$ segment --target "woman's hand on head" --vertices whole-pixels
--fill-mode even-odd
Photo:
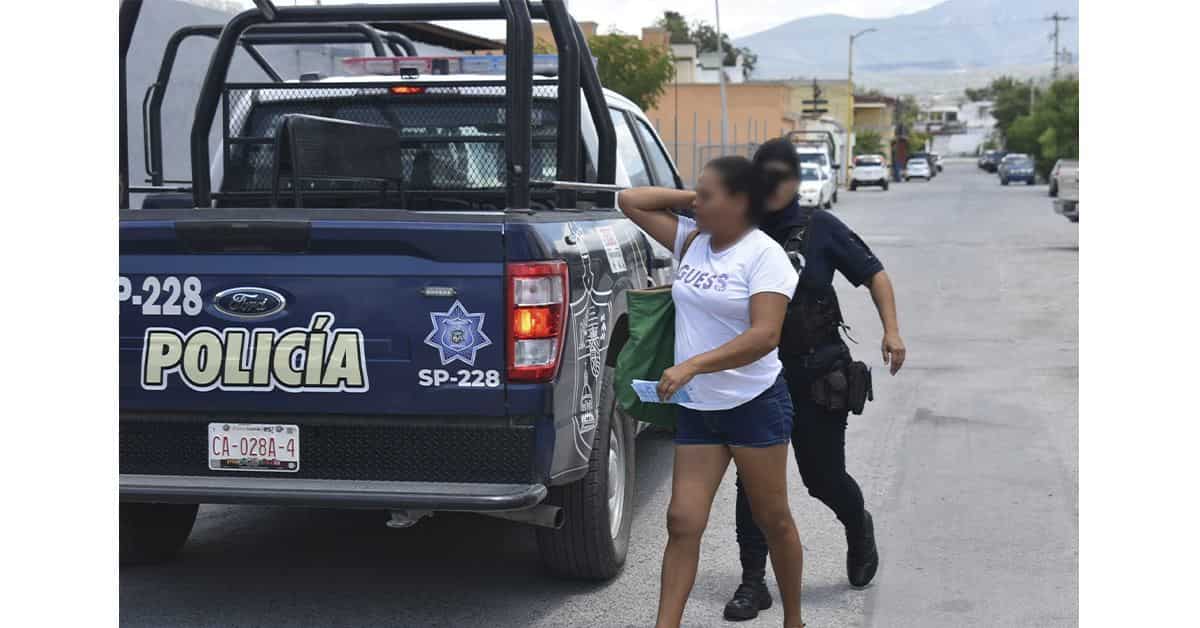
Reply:
[[[669,249],[673,248],[678,221],[675,215],[668,210],[694,205],[696,195],[694,191],[654,187],[638,187],[623,190],[617,194],[617,204],[621,211],[652,238]]]
[[[668,368],[664,371],[658,383],[657,390],[660,400],[665,401],[669,400],[676,392],[685,386],[697,374],[697,370],[687,361]]]

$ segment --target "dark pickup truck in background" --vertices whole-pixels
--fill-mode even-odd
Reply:
[[[198,100],[191,133],[191,181],[168,185],[161,174],[161,128],[151,93],[145,105],[148,163],[160,166],[147,186],[129,185],[123,140],[120,222],[120,377],[119,476],[122,562],[169,559],[184,544],[201,503],[380,509],[390,513],[389,525],[403,528],[436,511],[474,512],[534,524],[543,563],[562,576],[604,579],[618,574],[628,548],[633,507],[635,422],[615,407],[611,368],[626,337],[625,291],[664,283],[671,258],[614,208],[614,190],[635,184],[681,185],[676,171],[653,127],[633,103],[601,87],[585,39],[560,0],[281,8],[262,0],[221,28],[195,31],[218,40]],[[390,21],[505,19],[508,45],[498,75],[465,73],[462,59],[440,59],[436,76],[413,71],[410,57],[377,51],[369,66],[392,71],[286,81],[266,67],[267,83],[230,83],[225,80],[234,49],[320,37],[320,25],[351,23],[382,32]],[[557,73],[533,74],[533,18],[549,21],[558,47]],[[126,0],[121,5],[122,65],[141,2]],[[222,124],[221,147],[211,156],[208,139],[214,123]],[[129,193],[144,194],[141,208],[129,208]],[[173,53],[162,60],[168,78]]]

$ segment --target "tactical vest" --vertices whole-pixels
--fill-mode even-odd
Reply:
[[[839,331],[843,323],[843,318],[835,291],[832,284],[815,290],[800,283],[787,309],[779,347],[781,356],[808,356],[818,348],[841,342]],[[806,211],[802,223],[794,227],[783,244],[784,249],[799,274],[803,272],[808,239],[808,231],[814,211]]]

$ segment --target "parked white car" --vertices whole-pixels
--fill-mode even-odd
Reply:
[[[886,191],[889,187],[887,166],[884,157],[880,155],[860,155],[854,159],[852,176],[849,187],[850,191],[855,191],[858,187],[867,186],[877,186]]]
[[[1075,224],[1079,221],[1079,169],[1078,162],[1073,160],[1063,160],[1056,175],[1057,187],[1057,194],[1053,201],[1053,210]]]
[[[835,171],[839,168],[833,161],[833,157],[830,153],[831,148],[828,143],[814,142],[803,142],[795,145],[798,156],[801,162],[818,166],[831,183],[832,189],[832,202],[837,202],[837,188]]]
[[[825,171],[816,164],[801,163],[801,179],[799,191],[799,204],[804,207],[821,207],[828,209],[832,207],[834,188],[834,183],[831,176],[826,175]]]
[[[905,180],[908,181],[914,178],[920,178],[929,181],[932,175],[929,162],[923,158],[915,158],[907,160],[904,176]]]
[[[1059,188],[1061,180],[1064,174],[1068,174],[1078,169],[1078,161],[1070,159],[1058,159],[1052,169],[1049,178],[1048,194],[1052,197],[1058,196]]]

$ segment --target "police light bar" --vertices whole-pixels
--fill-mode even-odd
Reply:
[[[427,57],[355,57],[343,59],[342,63],[351,74],[364,75],[404,76],[469,74],[504,76],[506,68],[506,57],[502,55],[466,55],[461,56]],[[535,74],[548,75],[558,75],[558,56],[554,54],[535,54],[533,61],[533,70]]]

